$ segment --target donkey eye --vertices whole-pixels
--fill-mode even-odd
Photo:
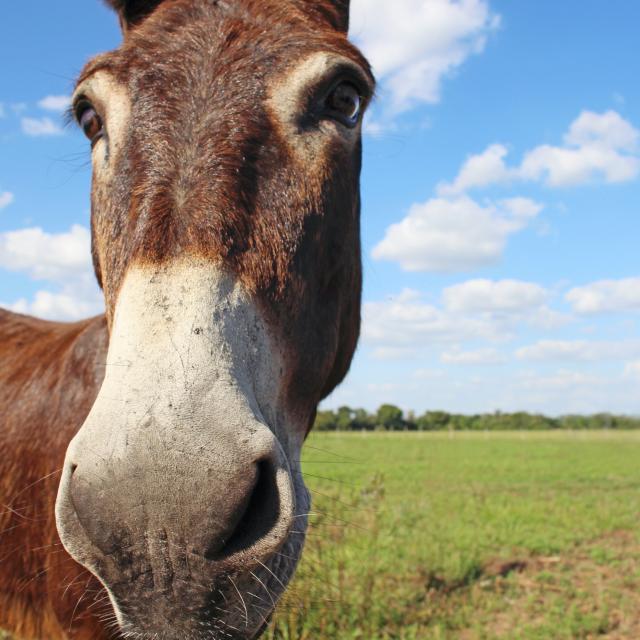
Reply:
[[[344,124],[350,127],[354,127],[358,121],[362,110],[363,100],[358,89],[351,83],[347,82],[343,82],[334,88],[327,98],[326,103],[326,108],[329,115],[337,119]]]
[[[76,107],[76,117],[79,124],[85,135],[91,142],[93,146],[104,134],[104,128],[102,120],[92,105],[86,101],[81,101]]]

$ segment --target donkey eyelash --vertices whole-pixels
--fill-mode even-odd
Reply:
[[[77,123],[75,115],[75,110],[73,104],[67,107],[66,107],[62,115],[63,121],[65,127],[77,126]]]

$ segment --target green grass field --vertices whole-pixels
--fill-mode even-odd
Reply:
[[[300,571],[267,638],[292,640],[377,639],[487,639],[640,638],[640,433],[494,433],[488,434],[314,434],[305,453],[304,471],[314,499],[312,526]]]
[[[532,432],[475,434],[315,434],[309,441],[304,454],[304,473],[314,499],[312,523],[303,562],[267,636],[268,640],[426,640],[447,638],[459,640],[601,638],[637,640],[640,636],[640,433]]]

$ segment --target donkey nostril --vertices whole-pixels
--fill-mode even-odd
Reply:
[[[226,541],[216,541],[210,545],[205,554],[206,559],[220,561],[236,553],[243,551],[252,547],[268,536],[280,518],[280,498],[276,480],[276,474],[272,464],[266,460],[257,463],[257,477],[250,496],[245,503],[246,507],[237,524]]]

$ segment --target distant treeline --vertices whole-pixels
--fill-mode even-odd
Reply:
[[[598,414],[589,416],[577,415],[569,415],[555,418],[526,412],[508,413],[497,412],[490,414],[469,415],[453,414],[443,411],[428,411],[421,415],[417,415],[412,412],[405,413],[399,407],[389,404],[384,404],[374,413],[370,413],[363,409],[356,409],[344,406],[335,411],[318,411],[314,427],[318,431],[457,431],[574,430],[616,429],[621,430],[640,429],[640,417],[623,416],[608,414]]]

